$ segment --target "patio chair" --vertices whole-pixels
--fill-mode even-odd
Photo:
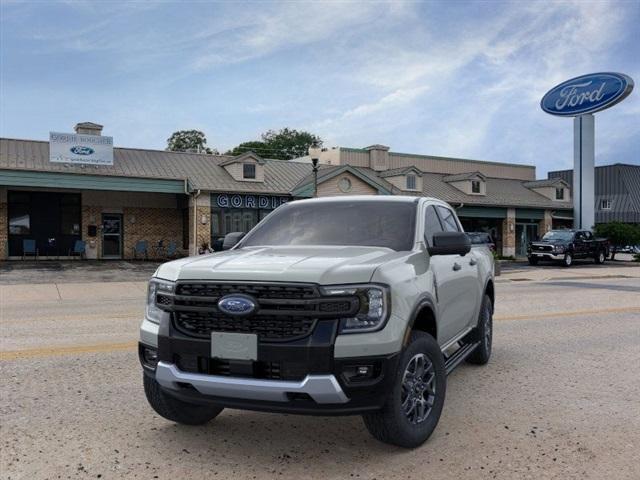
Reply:
[[[69,250],[69,257],[73,256],[78,255],[82,261],[83,256],[86,260],[86,244],[84,241],[80,240],[76,240],[73,248]]]
[[[26,256],[31,255],[35,256],[35,260],[38,260],[39,251],[36,245],[36,241],[33,239],[23,239],[23,251],[22,260],[24,260]]]
[[[167,248],[166,253],[167,258],[173,258],[177,257],[177,243],[174,241],[169,241]]]
[[[154,247],[154,258],[162,258],[165,256],[165,252],[164,239],[163,241],[162,239],[158,241]]]
[[[137,241],[133,249],[134,256],[134,260],[138,258],[138,255],[142,256],[145,260],[149,258],[148,251],[148,241],[146,240],[140,240],[138,241]]]

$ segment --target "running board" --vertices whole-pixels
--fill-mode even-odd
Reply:
[[[454,353],[449,357],[445,359],[445,364],[446,374],[448,375],[475,350],[475,348],[479,346],[480,341],[472,343],[466,344],[462,346]]]

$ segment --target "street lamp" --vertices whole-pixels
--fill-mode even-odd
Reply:
[[[314,197],[318,197],[318,169],[319,157],[321,152],[321,148],[314,143],[309,149],[309,155],[311,158],[313,168],[314,182]]]

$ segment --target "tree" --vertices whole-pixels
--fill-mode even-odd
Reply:
[[[619,222],[609,222],[611,223],[600,224],[596,225],[594,229],[596,236],[604,237],[608,239],[611,245],[611,259],[613,260],[618,249],[619,248],[628,245],[635,245],[640,243],[640,226],[636,225]]]
[[[307,155],[310,146],[321,146],[322,142],[321,138],[306,131],[298,131],[294,129],[284,128],[278,131],[270,130],[261,135],[261,141],[252,141],[242,143],[226,153],[230,155],[237,155],[250,150],[263,157],[278,159],[287,160]]]
[[[167,151],[188,152],[192,152],[212,154],[217,154],[218,152],[210,148],[206,145],[207,141],[204,132],[197,130],[181,130],[173,133],[169,139],[167,139]]]
[[[263,141],[250,141],[248,142],[244,142],[235,147],[231,150],[228,151],[224,154],[236,156],[251,151],[262,157],[271,157],[267,154],[268,150]]]

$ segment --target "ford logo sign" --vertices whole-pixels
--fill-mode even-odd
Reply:
[[[633,80],[628,76],[620,73],[603,72],[580,76],[564,82],[549,90],[541,100],[541,108],[549,114],[561,116],[576,116],[596,112],[611,107],[626,98],[632,91],[634,84]]]
[[[70,150],[73,154],[80,155],[90,155],[96,152],[93,148],[85,146],[74,146],[70,148]]]
[[[219,310],[224,313],[230,315],[241,316],[248,315],[255,311],[256,307],[256,303],[254,299],[248,296],[242,295],[228,295],[223,297],[219,300],[217,305]]]

